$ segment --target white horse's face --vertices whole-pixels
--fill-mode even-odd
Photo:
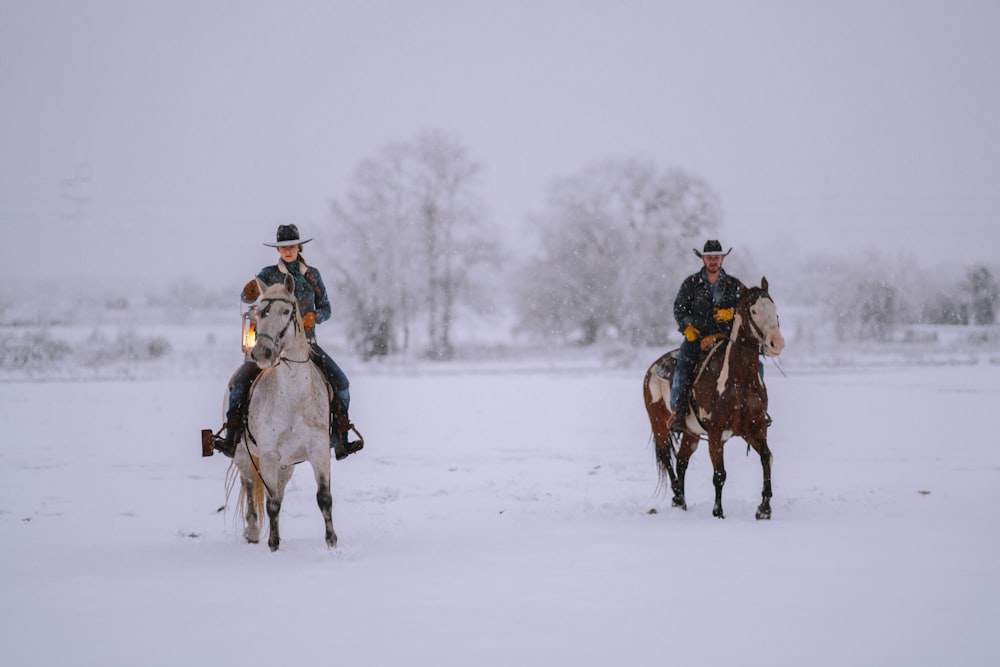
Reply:
[[[299,326],[296,302],[286,294],[270,295],[266,293],[261,301],[256,332],[256,344],[251,353],[251,357],[261,369],[269,368],[277,364],[286,345],[296,334]]]
[[[749,312],[753,324],[754,334],[760,337],[763,351],[766,356],[779,356],[785,346],[785,342],[780,330],[776,307],[772,299],[765,292],[750,307]]]

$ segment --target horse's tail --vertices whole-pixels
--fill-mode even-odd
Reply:
[[[669,386],[664,378],[660,378],[657,374],[659,367],[671,353],[668,353],[659,359],[647,370],[643,385],[644,402],[651,426],[658,472],[657,491],[667,488],[667,481],[672,487],[676,476],[673,463],[673,449],[674,445],[669,428],[670,417],[669,404]],[[671,364],[669,370],[671,375],[673,368]]]
[[[262,528],[264,520],[266,493],[264,484],[259,472],[259,460],[251,454],[252,472],[255,479],[252,501],[257,518],[258,529]],[[233,487],[241,477],[240,471],[234,460],[227,471],[226,482],[226,499],[227,505]],[[246,496],[246,490],[243,484],[239,484],[240,489],[237,497],[235,521],[238,525],[245,521]]]

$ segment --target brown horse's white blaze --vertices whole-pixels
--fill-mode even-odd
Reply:
[[[761,353],[765,356],[779,356],[785,347],[785,342],[780,330],[776,307],[773,301],[765,292],[749,309],[750,319],[748,326],[751,333],[760,343]],[[735,345],[727,345],[725,351],[725,359],[717,383],[717,394],[723,394],[730,379],[730,354]],[[743,314],[736,314],[733,321],[733,326],[729,337],[731,343],[735,343],[740,335],[744,322]]]
[[[772,455],[767,443],[767,394],[760,371],[760,355],[777,356],[784,350],[785,342],[780,330],[775,304],[767,292],[767,280],[762,278],[760,287],[744,288],[729,338],[711,348],[707,356],[699,365],[692,380],[691,405],[677,406],[683,413],[684,431],[676,448],[676,469],[673,462],[677,435],[670,432],[669,385],[675,362],[670,352],[656,361],[647,372],[644,384],[644,396],[656,447],[657,461],[661,474],[669,478],[674,495],[673,505],[686,509],[684,482],[689,460],[702,436],[708,440],[716,494],[713,516],[724,517],[721,497],[726,475],[723,457],[723,444],[734,436],[742,437],[760,456],[763,475],[762,501],[756,512],[757,519],[770,519],[771,477]]]

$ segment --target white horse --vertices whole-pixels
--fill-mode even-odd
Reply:
[[[246,498],[244,537],[251,543],[258,543],[266,495],[266,509],[269,520],[269,547],[273,551],[278,549],[280,537],[278,520],[285,489],[297,463],[309,461],[314,473],[317,489],[316,499],[324,519],[326,544],[332,548],[338,544],[331,517],[332,499],[330,488],[330,388],[324,375],[312,358],[294,291],[294,280],[288,275],[283,283],[271,286],[261,296],[256,333],[256,344],[251,353],[252,358],[262,370],[251,390],[247,427],[236,447],[233,464],[239,471],[242,485],[239,499]]]

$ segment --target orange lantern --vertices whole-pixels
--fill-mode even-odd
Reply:
[[[251,352],[256,342],[256,329],[258,318],[256,305],[250,305],[248,309],[243,313],[242,320],[242,348],[247,360],[249,360]]]

